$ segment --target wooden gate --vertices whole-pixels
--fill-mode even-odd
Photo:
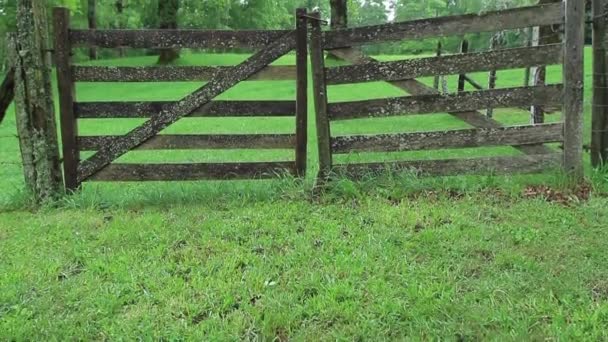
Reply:
[[[297,26],[295,30],[254,31],[166,30],[76,30],[70,28],[68,9],[54,8],[55,52],[59,85],[65,180],[67,189],[76,189],[83,181],[141,181],[264,178],[273,177],[286,171],[302,177],[306,172],[307,135],[307,33],[306,10],[297,9]],[[251,48],[259,50],[240,65],[228,67],[112,67],[72,66],[71,57],[73,48],[93,46],[103,48],[216,48],[220,49]],[[118,164],[113,161],[133,149],[163,150],[178,149],[295,149],[295,161],[263,163],[176,164]],[[205,85],[177,102],[77,102],[75,96],[75,82],[148,82],[206,81]],[[182,118],[187,117],[276,117],[295,116],[295,134],[235,135],[158,135],[161,131]],[[296,99],[292,101],[213,101],[218,96],[244,80],[293,80],[297,83]],[[79,136],[77,121],[93,118],[128,118],[150,118],[145,123],[123,136]],[[272,62],[296,49],[296,66],[269,66]],[[81,160],[80,151],[95,151],[89,159]]]
[[[320,167],[321,177],[327,177],[332,170],[354,175],[391,167],[414,170],[423,175],[452,175],[490,173],[534,173],[561,165],[577,176],[582,172],[582,69],[584,6],[582,1],[569,0],[565,3],[554,3],[479,14],[461,15],[323,32],[318,22],[312,22],[311,49]],[[381,62],[364,54],[358,47],[362,45],[450,36],[463,36],[468,34],[553,25],[564,28],[564,43],[385,62]],[[415,79],[442,75],[460,75],[468,73],[542,66],[563,65],[564,83],[560,84],[459,92],[444,94]],[[338,121],[408,115],[425,115],[434,113],[447,113],[471,125],[472,129],[394,134],[332,136],[332,124]],[[334,156],[362,152],[394,152],[470,148],[501,145],[511,146],[520,151],[520,155],[495,157],[437,160],[415,160],[385,163],[335,163]],[[479,112],[488,108],[507,108],[563,105],[564,122],[505,127],[497,121]],[[407,92],[411,96],[350,102],[329,102],[327,94],[327,86],[383,80]],[[324,50],[352,65],[325,67]],[[563,143],[564,152],[544,144]]]

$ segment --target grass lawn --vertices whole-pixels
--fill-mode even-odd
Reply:
[[[531,176],[418,179],[404,174],[388,174],[359,182],[338,179],[320,199],[311,199],[311,176],[304,180],[282,179],[274,181],[86,184],[80,193],[62,200],[58,207],[30,211],[23,187],[13,116],[0,126],[0,340],[154,340],[403,340],[608,340],[608,269],[605,252],[608,239],[608,180],[604,174],[587,170],[594,191],[588,199],[559,191],[563,181],[558,173]],[[166,84],[78,84],[77,96],[80,101],[139,100],[175,100],[201,85],[186,82]],[[459,129],[468,126],[446,114],[340,122],[331,126],[335,135]],[[293,151],[234,151],[137,151],[123,156],[121,162],[174,162],[267,161],[293,159]],[[233,119],[200,118],[182,120],[162,133],[293,133],[294,119]],[[340,157],[350,161],[451,158],[518,154],[511,147],[406,153],[356,154]],[[224,99],[295,99],[294,82],[244,82],[220,97]],[[332,102],[404,95],[402,91],[384,83],[330,86],[329,97]],[[142,120],[107,120],[81,120],[82,135],[123,134]],[[242,55],[192,55],[184,55],[181,64],[233,65],[246,57]],[[530,114],[516,110],[497,110],[496,118],[506,124],[527,124]],[[523,84],[523,69],[498,72],[499,88]],[[111,65],[152,65],[153,56],[96,62]],[[310,174],[316,165],[313,110],[310,114]],[[561,82],[560,67],[549,68],[549,83]],[[590,119],[591,88],[586,86],[585,110]],[[590,49],[586,63],[587,86],[591,84]],[[549,183],[559,192],[529,186]],[[474,79],[486,84],[488,74],[474,74]],[[560,121],[559,112],[548,116],[548,121]],[[294,56],[288,56],[277,62],[291,64]],[[456,87],[456,77],[449,77],[450,88]]]

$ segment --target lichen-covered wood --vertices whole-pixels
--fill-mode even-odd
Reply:
[[[196,109],[186,117],[291,117],[295,115],[296,109],[296,101],[213,101]],[[82,118],[149,118],[161,112],[163,108],[175,102],[78,102],[74,104],[75,117]]]
[[[467,111],[463,112],[448,112],[453,116],[461,120],[474,127],[481,128],[497,128],[502,127],[502,124],[493,119],[489,118],[477,111]],[[388,83],[403,90],[413,95],[436,95],[440,93],[431,87],[426,86],[424,83],[414,79],[409,80],[393,81]],[[333,54],[353,64],[362,64],[378,61],[364,54],[358,49],[351,48],[347,49],[333,50]],[[514,147],[523,152],[530,155],[543,154],[548,154],[553,153],[552,149],[543,145],[522,145]]]
[[[493,174],[497,175],[526,174],[542,173],[552,169],[557,169],[561,167],[562,163],[562,154],[556,153],[551,154],[499,157],[437,160],[403,161],[404,162],[359,164],[347,165],[335,165],[336,172],[345,174],[352,177],[359,177],[368,175],[372,172],[382,172],[388,169],[406,171],[411,172],[420,176],[444,176],[467,175]]]
[[[72,69],[74,81],[79,82],[176,82],[199,81],[208,81],[221,73],[225,73],[233,67],[226,66],[175,66],[153,67],[122,67],[110,66],[106,67],[100,66],[73,66]],[[247,81],[273,80],[296,80],[296,66],[267,66],[259,72],[248,78]]]
[[[102,170],[88,180],[93,181],[183,181],[206,180],[226,180],[249,179],[260,179],[275,178],[287,174],[295,175],[295,162],[266,162],[264,163],[236,163],[182,164],[112,164]]]
[[[296,144],[296,136],[291,134],[268,134],[246,135],[185,135],[157,135],[135,149],[140,150],[166,150],[177,149],[175,150],[216,149],[294,149]],[[78,148],[82,151],[96,151],[113,142],[120,136],[82,136],[78,138]]]
[[[366,27],[350,28],[325,32],[323,45],[325,49],[333,49],[365,44],[404,40],[417,40],[436,37],[465,35],[469,33],[490,32],[512,29],[524,28],[538,25],[543,26],[563,23],[564,19],[562,4],[548,4],[477,14],[469,14],[426,19]]]
[[[122,47],[139,48],[212,48],[219,49],[242,48],[263,48],[292,31],[288,30],[249,30],[245,31],[223,30],[157,30],[153,29],[147,30],[94,30],[96,31],[74,29],[70,31],[70,43],[75,47],[87,47],[94,46],[102,48],[118,48]]]
[[[327,84],[337,84],[376,81],[396,81],[421,77],[439,75],[451,75],[494,70],[522,68],[527,66],[548,65],[561,63],[563,48],[561,44],[523,48],[517,48],[485,52],[453,55],[438,57],[419,58],[399,61],[370,63],[357,65],[335,67],[327,69]]]
[[[41,0],[18,0],[17,5],[17,33],[9,38],[9,51],[11,63],[15,70],[15,104],[16,122],[20,145],[26,187],[32,194],[38,203],[56,198],[62,191],[62,182],[51,80],[51,68],[47,54],[48,48],[48,32],[46,8],[45,2]]]
[[[150,139],[161,131],[182,118],[188,115],[238,83],[248,78],[282,56],[295,48],[295,31],[291,31],[242,63],[224,72],[218,73],[214,79],[181,100],[162,108],[161,112],[153,116],[148,121],[112,143],[107,145],[87,160],[80,163],[78,170],[78,181],[82,182],[107,166],[119,157]]]
[[[535,104],[544,105],[553,105],[561,103],[563,96],[563,87],[559,85],[550,85],[552,86],[536,87],[504,88],[500,89],[464,92],[442,95],[429,95],[409,96],[394,98],[335,103],[328,104],[328,112],[331,120],[341,120],[361,118],[425,114],[472,111],[489,107],[500,108],[518,107]]]
[[[334,153],[341,154],[355,152],[389,152],[446,149],[447,148],[468,148],[490,146],[502,146],[553,143],[563,141],[563,124],[549,124],[545,125],[520,126],[491,129],[472,129],[445,131],[418,132],[399,134],[367,135],[336,137],[332,138],[332,149]]]

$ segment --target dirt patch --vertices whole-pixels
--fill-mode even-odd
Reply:
[[[592,187],[588,184],[582,184],[571,190],[562,190],[556,189],[543,185],[527,186],[523,193],[523,197],[528,199],[539,198],[543,199],[548,202],[561,204],[565,206],[570,206],[588,201],[591,197]]]

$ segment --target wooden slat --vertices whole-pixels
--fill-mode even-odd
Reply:
[[[213,180],[258,179],[263,179],[274,178],[286,173],[295,174],[295,162],[268,162],[266,163],[250,163],[186,164],[111,164],[90,178],[91,181],[180,181]]]
[[[282,135],[261,134],[257,135],[158,135],[138,147],[137,150],[163,150],[180,149],[184,150],[189,149],[291,149],[295,147],[295,135]],[[78,146],[81,151],[95,151],[116,140],[119,136],[82,136],[78,138]]]
[[[505,30],[564,23],[563,4],[548,4],[477,14],[469,14],[426,19],[373,26],[327,31],[324,36],[324,49],[342,48],[365,44],[404,40],[412,40],[448,36],[458,36],[471,33],[488,32],[495,32]]]
[[[73,66],[72,69],[74,80],[78,82],[178,82],[201,81],[208,81],[221,73],[229,72],[232,67],[228,66],[176,66],[154,67],[120,67],[112,66],[108,67],[98,66]],[[249,81],[272,80],[296,80],[296,66],[269,66],[247,79]]]
[[[240,48],[263,48],[291,31],[281,30],[261,30],[241,31],[219,30],[153,30],[70,30],[70,42],[76,47],[84,47],[95,46],[103,48],[117,48],[121,47],[142,48],[215,48],[219,49]]]
[[[293,117],[296,110],[296,101],[213,101],[208,105],[202,106],[186,117]],[[172,102],[79,102],[75,104],[75,111],[78,118],[86,119],[95,118],[148,118],[160,112],[164,106],[172,105]]]
[[[473,129],[397,134],[367,135],[336,137],[332,139],[332,149],[334,153],[341,154],[355,152],[386,152],[432,150],[450,148],[468,148],[488,146],[519,145],[526,145],[559,142],[563,141],[563,124],[549,124],[545,125],[520,126],[489,129]]]
[[[327,84],[338,84],[377,81],[396,81],[428,76],[464,74],[469,73],[495,70],[520,68],[531,66],[558,64],[562,61],[563,46],[558,44],[531,47],[508,49],[494,51],[414,59],[389,62],[382,62],[327,68]]]
[[[153,137],[172,124],[196,110],[207,104],[215,98],[240,82],[250,77],[293,49],[295,45],[295,31],[290,32],[237,66],[229,72],[219,74],[212,80],[185,97],[181,100],[165,107],[148,121],[118,139],[113,143],[105,146],[85,161],[81,162],[78,168],[78,175],[79,181],[86,180],[124,154],[142,144]]]
[[[474,127],[481,128],[496,128],[504,126],[499,122],[488,117],[477,111],[468,111],[464,112],[451,112],[450,115]],[[427,86],[423,83],[414,79],[409,80],[397,81],[390,82],[390,84],[413,95],[436,95],[440,93],[437,90]],[[350,49],[333,50],[332,54],[353,64],[360,64],[374,62],[378,61],[364,54],[358,49],[348,48]],[[552,149],[543,145],[519,145],[514,147],[523,152],[530,155],[541,154],[548,154],[553,153]]]
[[[376,163],[344,165],[336,165],[336,171],[352,177],[358,177],[363,176],[372,172],[380,172],[387,169],[405,170],[413,172],[421,176],[446,176],[492,174],[501,175],[541,173],[560,166],[562,163],[563,154],[559,153],[552,154],[532,155],[509,157],[476,158],[460,159],[436,160],[411,161],[388,163]]]
[[[362,101],[334,103],[329,104],[328,108],[331,120],[342,120],[362,118],[439,113],[447,113],[471,111],[490,107],[497,108],[506,108],[533,105],[550,105],[562,103],[563,87],[559,85],[549,85],[551,86],[510,88],[455,93],[444,95],[424,95]]]

